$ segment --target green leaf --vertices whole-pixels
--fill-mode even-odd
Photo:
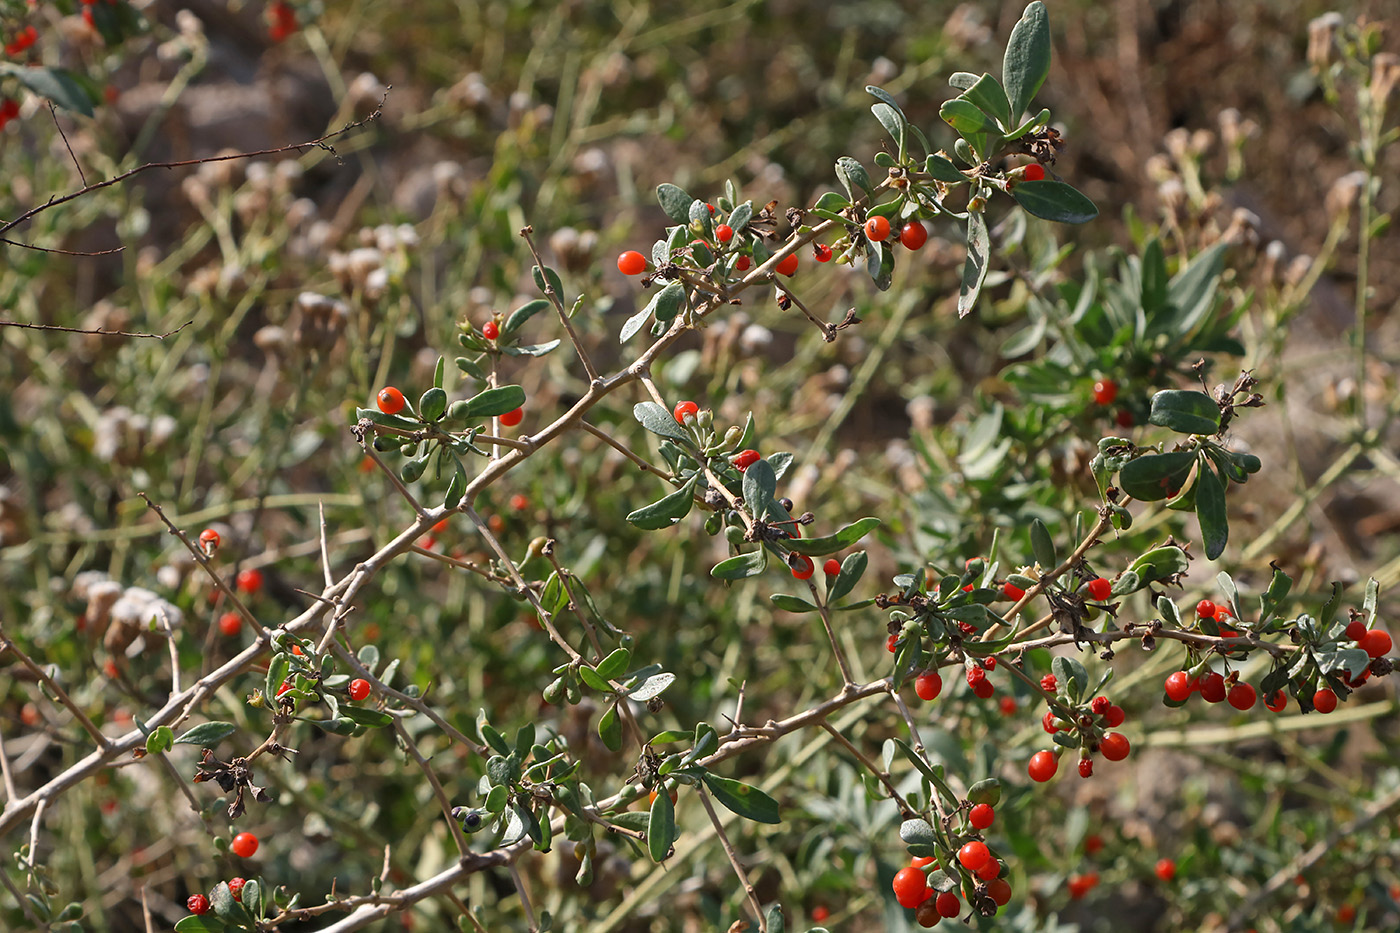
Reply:
[[[627,667],[631,660],[631,653],[629,649],[620,647],[613,651],[598,664],[595,669],[600,676],[609,679],[615,679],[626,671]]]
[[[532,317],[550,307],[551,303],[545,298],[531,300],[511,313],[500,331],[500,337],[505,338],[513,334]]]
[[[835,602],[848,594],[863,575],[868,563],[867,553],[862,550],[849,555],[842,561],[841,570],[834,582],[830,584],[827,596],[828,603]]]
[[[62,68],[24,66],[7,62],[0,64],[0,75],[8,74],[29,90],[39,96],[54,102],[59,107],[91,118],[95,101],[85,90],[74,74]]]
[[[965,138],[976,136],[994,129],[993,120],[972,102],[960,97],[945,102],[940,108],[940,117]]]
[[[951,184],[956,184],[966,181],[967,177],[960,172],[954,163],[942,156],[935,154],[930,154],[925,161],[925,171],[937,180]]]
[[[688,447],[693,446],[693,441],[681,425],[677,423],[672,413],[656,402],[647,401],[635,404],[633,408],[634,418],[647,430],[657,435],[679,441]]]
[[[644,702],[659,695],[675,681],[676,674],[668,672],[661,672],[649,676],[640,684],[628,691],[629,698],[639,702]]]
[[[968,219],[967,240],[967,256],[963,272],[957,309],[960,318],[965,317],[975,305],[987,274],[990,249],[990,240],[985,215],[981,212],[971,212]]]
[[[477,718],[477,724],[482,740],[501,756],[507,756],[511,754],[512,750],[502,734],[489,723],[485,709],[480,709]]]
[[[222,933],[226,928],[226,924],[216,917],[208,914],[202,915],[191,915],[179,919],[174,926],[175,933]]]
[[[446,411],[447,403],[447,395],[443,389],[435,386],[426,390],[420,398],[418,410],[420,415],[424,420],[432,422],[439,420]]]
[[[598,726],[598,733],[605,746],[611,751],[616,752],[621,748],[621,724],[617,706],[615,703],[601,717]]]
[[[679,836],[676,824],[674,806],[667,789],[663,786],[657,786],[656,796],[651,805],[646,833],[649,853],[654,861],[661,862],[666,858],[673,844]]]
[[[200,746],[211,746],[232,734],[236,731],[236,727],[233,723],[218,721],[212,721],[203,723],[192,728],[174,740],[172,744],[188,744]],[[272,687],[272,692],[268,694],[269,698],[275,696],[275,692],[287,675],[283,673],[277,680],[277,684]],[[269,666],[269,676],[278,666],[275,662]]]
[[[711,575],[718,579],[729,580],[737,580],[761,574],[767,565],[766,549],[761,548],[753,552],[737,555],[720,562],[712,568]]]
[[[773,594],[769,597],[778,608],[788,612],[801,613],[816,611],[818,607],[807,601],[795,596],[784,594]]]
[[[1119,485],[1125,493],[1140,501],[1157,501],[1168,498],[1169,490],[1179,489],[1197,460],[1197,453],[1193,451],[1178,451],[1170,453],[1146,455],[1130,461],[1119,472]]]
[[[976,84],[966,90],[961,96],[975,105],[985,114],[1006,129],[1011,129],[1010,104],[1000,82],[989,74],[983,74]]]
[[[695,490],[699,477],[698,473],[693,475],[686,483],[668,495],[627,515],[626,520],[644,530],[657,530],[669,527],[689,513],[693,504]]]
[[[382,710],[347,705],[340,708],[342,715],[358,724],[377,728],[391,725],[393,721],[393,716],[387,712]]]
[[[718,801],[731,811],[744,818],[760,823],[777,824],[781,822],[779,806],[774,799],[759,789],[735,780],[724,778],[705,772],[701,775],[704,783]]]
[[[1183,550],[1175,546],[1163,546],[1142,555],[1133,562],[1127,570],[1136,576],[1139,587],[1186,572],[1189,562]],[[1114,595],[1120,592],[1115,585]]]
[[[1154,237],[1144,248],[1141,260],[1141,306],[1146,314],[1150,317],[1164,305],[1167,292],[1167,274],[1165,258],[1160,241]]]
[[[1058,566],[1055,546],[1047,527],[1039,518],[1033,518],[1030,525],[1030,537],[1033,556],[1044,570],[1051,570]]]
[[[694,199],[686,192],[678,186],[668,183],[661,183],[656,190],[657,196],[661,207],[671,220],[681,224],[688,224],[690,206]]]
[[[589,687],[594,690],[604,693],[609,693],[614,692],[612,688],[604,677],[600,676],[594,669],[585,665],[578,668],[578,674],[581,680]]]
[[[548,294],[549,288],[552,288],[554,294],[562,304],[564,300],[564,293],[561,280],[558,275],[552,268],[546,267],[542,268],[537,265],[532,267],[532,273],[535,284],[539,290]]]
[[[524,391],[519,385],[508,385],[486,390],[467,400],[463,420],[471,420],[496,416],[508,413],[522,406],[527,398]]]
[[[1044,180],[1018,182],[1011,190],[1012,196],[1023,209],[1034,216],[1054,222],[1072,224],[1082,224],[1098,217],[1098,210],[1091,200],[1067,183],[1046,179]]]
[[[161,725],[147,735],[146,748],[147,754],[158,754],[169,750],[173,743],[173,732],[167,725]]]
[[[977,782],[969,788],[967,795],[968,801],[974,804],[984,803],[995,807],[1001,798],[1001,786],[999,780],[995,778],[987,778]]]
[[[901,114],[894,108],[881,102],[872,105],[871,110],[879,121],[890,134],[901,152],[906,148],[906,122]]]
[[[1229,246],[1227,242],[1222,241],[1199,253],[1172,278],[1167,287],[1167,302],[1177,310],[1170,322],[1177,334],[1187,334],[1195,329],[1215,304],[1216,286],[1223,269],[1224,255]]]
[[[867,172],[860,162],[848,156],[839,157],[835,165],[836,174],[852,199],[857,198],[856,189],[860,188],[866,195],[874,197],[873,189]]]
[[[754,518],[762,520],[769,514],[776,488],[776,474],[766,459],[759,459],[749,466],[743,473],[742,491],[745,504]]]
[[[1052,661],[1052,670],[1058,681],[1066,686],[1066,694],[1072,702],[1076,702],[1083,696],[1088,688],[1088,675],[1086,670],[1077,659],[1066,656],[1056,656]]]
[[[465,493],[467,479],[465,469],[461,461],[456,459],[454,454],[455,468],[443,500],[443,507],[447,509],[455,509],[460,503]]]
[[[780,904],[774,904],[769,910],[766,916],[766,925],[768,933],[786,933],[786,921]]]
[[[796,552],[811,557],[822,556],[842,550],[856,543],[870,531],[881,523],[880,519],[867,516],[843,527],[832,535],[821,537],[795,540],[790,543]]]
[[[1217,559],[1223,552],[1228,540],[1229,530],[1224,487],[1215,470],[1202,464],[1196,490],[1196,511],[1202,534],[1206,557],[1211,560]]]
[[[1213,435],[1220,430],[1220,408],[1216,401],[1203,392],[1187,390],[1162,390],[1153,395],[1149,423],[1168,428],[1183,434]]]
[[[1036,0],[1026,7],[1010,36],[1004,57],[1002,82],[1008,98],[1013,123],[1025,112],[1048,75],[1051,59],[1051,39],[1046,8],[1040,0]]]

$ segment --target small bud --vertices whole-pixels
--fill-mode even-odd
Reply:
[[[1400,82],[1400,56],[1387,52],[1375,55],[1372,60],[1371,84],[1370,88],[1372,106],[1379,112],[1384,112],[1390,97]]]
[[[1307,53],[1307,61],[1314,70],[1320,71],[1326,68],[1332,61],[1336,51],[1336,36],[1343,24],[1343,19],[1340,13],[1333,11],[1313,19],[1309,24],[1309,41]]]

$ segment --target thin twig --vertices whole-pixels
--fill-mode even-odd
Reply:
[[[186,322],[175,329],[162,334],[105,330],[101,328],[92,329],[76,328],[56,325],[40,324],[0,320],[0,326],[101,336],[131,337],[163,340],[178,333],[191,324],[193,320]],[[101,255],[105,253],[70,253],[58,250],[43,250],[51,252],[61,252],[72,255]],[[0,242],[4,242],[33,249],[43,249],[25,244],[21,244],[0,238]]]
[[[735,851],[711,802],[703,784],[697,783],[695,788],[725,853],[743,888],[750,906],[758,921],[760,933],[766,933],[767,927],[765,918],[755,890],[739,860]]]
[[[56,107],[53,101],[49,99],[48,107],[55,126],[64,142],[68,152],[79,174],[81,182],[86,186],[88,183],[85,174],[79,161],[75,154],[69,141],[57,117],[56,111]]]
[[[578,422],[579,427],[608,444],[642,469],[670,482],[672,478],[671,474],[656,467],[638,455],[624,444],[618,441],[605,432],[583,419]]]
[[[593,384],[599,382],[599,375],[582,343],[562,302],[562,296],[558,295],[548,277],[542,273],[546,267],[539,254],[532,237],[533,229],[528,225],[521,229],[519,234],[525,241],[534,259],[536,267],[542,271],[540,277],[544,283],[544,292],[555,308],[570,340],[587,374],[589,383]]]
[[[853,683],[849,665],[844,652],[837,640],[830,620],[830,609],[826,601],[818,596],[817,589],[810,577],[806,582],[814,602],[817,606],[821,619],[843,679],[843,686],[850,687]],[[795,543],[794,549],[800,548],[800,541]]]
[[[892,782],[889,772],[878,767],[839,731],[828,722],[824,721],[819,725],[860,761],[861,764],[885,786],[888,793],[900,808],[903,819],[908,819],[917,816],[917,812],[898,791]]]
[[[538,925],[530,898],[515,861],[511,861],[508,865],[508,870],[513,883],[520,897],[522,905],[526,913],[529,929],[533,933],[538,930]]]
[[[111,741],[103,734],[82,709],[75,703],[64,689],[37,664],[12,640],[5,634],[4,623],[0,621],[0,655],[6,648],[14,653],[24,667],[29,670],[72,715],[100,748],[106,750],[112,747]]]
[[[433,771],[428,760],[423,757],[405,728],[402,719],[395,717],[393,722],[396,733],[406,749],[428,781],[448,823],[452,836],[460,854],[464,856],[470,853],[470,845],[464,836],[461,828],[452,814],[452,806],[439,780]]]

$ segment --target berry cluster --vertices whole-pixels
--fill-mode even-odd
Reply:
[[[962,911],[965,898],[969,907],[984,916],[992,916],[1011,899],[1012,889],[1005,877],[1006,866],[981,837],[981,833],[991,827],[995,821],[995,810],[991,803],[982,801],[959,810],[962,816],[961,832],[954,837],[956,849],[939,856],[913,856],[909,865],[896,873],[891,886],[897,902],[904,908],[914,910],[916,922],[924,928],[935,927],[942,919],[957,917]],[[928,825],[918,820],[912,822],[926,830]],[[914,851],[927,851],[927,843]],[[950,868],[940,869],[940,862]]]

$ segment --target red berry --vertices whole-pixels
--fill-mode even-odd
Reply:
[[[934,863],[936,868],[936,859],[933,857],[918,857],[916,856],[911,858],[911,866],[918,868],[922,868]]]
[[[716,214],[716,209],[714,205],[707,202],[706,205],[708,212],[712,215]]]
[[[1047,710],[1042,717],[1042,727],[1046,733],[1053,734],[1059,731],[1059,726],[1056,721],[1057,717],[1053,710]]]
[[[199,534],[199,541],[203,550],[206,555],[211,555],[220,545],[220,536],[217,531],[211,528],[206,528]]]
[[[1164,689],[1167,696],[1174,702],[1181,702],[1187,700],[1196,687],[1187,671],[1182,670],[1170,674],[1165,680]]]
[[[1081,758],[1078,762],[1078,772],[1081,778],[1088,778],[1092,776],[1093,772],[1093,761],[1089,758]]]
[[[830,917],[830,909],[823,905],[818,905],[812,909],[810,916],[813,922],[820,923],[824,922]]]
[[[501,425],[507,427],[513,427],[519,425],[523,419],[523,407],[519,407],[498,417]]]
[[[1096,834],[1091,834],[1086,837],[1084,841],[1084,849],[1086,854],[1092,856],[1102,850],[1104,844],[1102,838]]]
[[[897,650],[897,643],[899,638],[898,634],[890,634],[887,640],[887,650],[891,653],[895,653]]]
[[[1112,705],[1109,699],[1105,696],[1099,696],[1094,698],[1090,705],[1091,711],[1094,715],[1105,715]]]
[[[1166,858],[1162,858],[1156,864],[1154,871],[1158,878],[1164,882],[1169,882],[1173,880],[1176,870],[1176,866],[1173,860]]]
[[[396,414],[403,410],[406,404],[405,396],[399,390],[391,385],[380,390],[377,396],[377,404],[380,410],[387,414]]]
[[[1270,710],[1277,713],[1282,711],[1287,706],[1287,695],[1283,690],[1277,691],[1265,698],[1265,706]]]
[[[988,699],[994,694],[995,690],[994,686],[991,681],[984,678],[972,686],[973,693],[980,699]]]
[[[482,336],[488,340],[496,340],[499,335],[499,326],[493,321],[488,321],[482,327]]]
[[[1317,711],[1324,714],[1329,713],[1335,710],[1338,704],[1338,699],[1334,691],[1329,688],[1323,688],[1316,691],[1313,698],[1313,704]]]
[[[969,822],[975,829],[984,830],[993,825],[995,818],[995,810],[990,804],[980,803],[973,806],[969,812]]]
[[[259,840],[253,833],[243,832],[236,835],[230,843],[230,851],[235,855],[242,858],[249,858],[255,854],[259,846]]]
[[[995,656],[988,656],[980,660],[980,665],[987,671],[995,670],[997,664],[997,660]]]
[[[841,571],[841,565],[839,561],[834,558],[826,560],[823,566],[823,570],[826,576],[833,577],[838,576]]]
[[[1224,678],[1220,673],[1212,671],[1203,676],[1200,681],[1200,692],[1203,699],[1210,703],[1218,703],[1225,699],[1227,694]]]
[[[1067,881],[1069,897],[1073,900],[1081,899],[1097,885],[1099,877],[1095,871],[1085,875],[1071,875]]]
[[[351,700],[356,702],[364,700],[371,693],[371,685],[366,679],[358,678],[350,682],[348,690]]]
[[[990,852],[986,844],[980,841],[973,841],[962,846],[958,853],[958,860],[967,869],[974,872],[983,867],[991,857]]]
[[[634,250],[624,252],[618,257],[617,267],[622,274],[629,276],[639,275],[645,271],[647,264],[645,257],[639,252]]]
[[[189,897],[186,903],[187,908],[192,914],[199,915],[205,914],[210,908],[210,903],[207,897],[201,894],[197,894]]]
[[[740,256],[736,262],[734,267],[736,270],[741,272],[749,269],[751,265],[751,259],[747,256]]]
[[[1227,605],[1223,604],[1216,604],[1215,617],[1218,623],[1223,623],[1227,620],[1233,618],[1233,614]]]
[[[999,702],[999,709],[1002,714],[1006,716],[1013,716],[1017,711],[1018,705],[1014,697],[1009,695],[1004,695]]]
[[[986,882],[1000,876],[1003,865],[994,858],[991,858],[979,869],[973,873]]]
[[[715,235],[717,240],[721,243],[727,243],[734,237],[734,231],[732,227],[727,224],[718,224],[715,229]]]
[[[928,237],[927,229],[921,222],[912,221],[904,225],[900,232],[899,239],[902,245],[910,250],[917,250],[924,245]]]
[[[1012,601],[1018,601],[1024,597],[1025,591],[1019,587],[1008,582],[1003,584],[1002,591],[1005,598]]]
[[[1358,646],[1372,658],[1379,658],[1388,654],[1393,646],[1392,638],[1385,630],[1373,629],[1365,634],[1358,642]]]
[[[1203,599],[1196,605],[1196,612],[1199,618],[1205,619],[1215,617],[1216,607],[1212,601]]]
[[[776,268],[776,271],[787,276],[791,276],[796,272],[799,262],[798,257],[796,253],[792,253],[780,261]]]
[[[1048,693],[1054,693],[1057,689],[1058,684],[1057,679],[1054,674],[1047,674],[1041,677],[1040,683],[1042,690]]]
[[[930,901],[926,901],[917,908],[915,915],[916,922],[923,928],[931,928],[938,925],[942,918],[937,911],[936,904]]]
[[[734,456],[731,461],[736,468],[742,472],[762,458],[758,450],[746,449]]]
[[[789,558],[789,564],[792,574],[796,579],[803,580],[809,579],[814,574],[814,565],[812,560],[808,556],[797,554],[792,554]]]
[[[246,880],[240,877],[235,877],[228,882],[228,886],[230,893],[234,900],[241,902],[241,895],[246,884]]]
[[[930,670],[922,673],[915,679],[915,690],[920,699],[927,701],[932,701],[941,693],[942,683],[940,675],[935,671]]]
[[[1355,918],[1356,910],[1355,906],[1350,904],[1343,904],[1337,909],[1336,916],[1336,921],[1339,926],[1346,926],[1352,924]]]
[[[1125,720],[1125,713],[1119,705],[1112,704],[1104,715],[1104,721],[1107,726],[1111,728],[1115,728],[1122,725]]]
[[[813,245],[813,253],[815,260],[819,263],[824,263],[828,262],[832,259],[833,253],[832,249],[826,244],[817,243]]]
[[[681,424],[686,424],[686,418],[695,416],[698,412],[698,406],[695,402],[686,400],[678,403],[673,412],[676,421]]]
[[[1028,767],[1029,776],[1036,782],[1045,782],[1050,780],[1055,774],[1058,768],[1058,760],[1052,751],[1041,750],[1032,755]]]
[[[1231,706],[1239,710],[1244,711],[1251,709],[1255,704],[1257,696],[1254,687],[1246,683],[1237,683],[1229,690],[1228,701]]]
[[[961,909],[961,903],[956,895],[952,891],[939,893],[935,902],[936,909],[941,916],[949,918],[957,916]]]
[[[1365,636],[1368,630],[1365,623],[1360,620],[1353,620],[1346,625],[1345,635],[1348,639],[1358,642]]]
[[[918,907],[926,898],[926,893],[928,889],[926,876],[922,870],[911,866],[900,870],[893,879],[892,886],[897,902],[903,907],[912,909]]]
[[[249,568],[239,572],[236,579],[236,585],[238,589],[247,594],[252,595],[260,591],[263,585],[264,579],[263,573],[259,570],[254,568]]]
[[[1118,395],[1118,387],[1115,381],[1109,380],[1101,380],[1094,383],[1093,390],[1093,399],[1097,404],[1106,406],[1112,403]]]
[[[1100,750],[1106,759],[1113,761],[1119,761],[1125,759],[1130,753],[1130,744],[1128,739],[1120,733],[1112,732],[1105,735],[1100,744]]]
[[[1033,163],[1022,168],[1022,178],[1026,181],[1037,181],[1045,179],[1045,169],[1038,163]]]
[[[1126,409],[1120,409],[1115,415],[1115,423],[1122,428],[1132,428],[1135,424],[1135,418],[1132,412]]]
[[[1112,583],[1102,576],[1088,582],[1086,588],[1091,598],[1096,601],[1101,602],[1105,601],[1111,596]]]
[[[241,629],[242,619],[240,615],[236,612],[230,611],[221,615],[218,621],[218,627],[221,633],[227,637],[232,637],[237,635]]]
[[[988,882],[987,887],[987,893],[998,906],[1005,906],[1011,898],[1012,890],[1010,884],[1004,879],[998,878]]]
[[[874,216],[867,220],[865,226],[865,233],[868,239],[875,242],[883,241],[889,236],[891,228],[889,220],[882,216]]]

